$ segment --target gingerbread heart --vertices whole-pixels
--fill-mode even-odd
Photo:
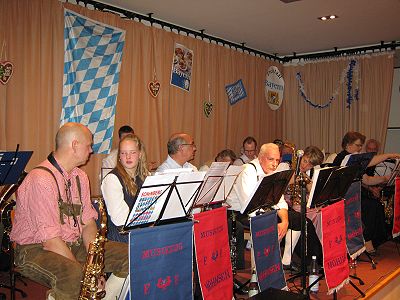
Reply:
[[[208,118],[211,114],[213,108],[213,104],[210,102],[204,102],[203,106],[203,110],[206,117]]]
[[[158,96],[161,86],[160,81],[159,83],[156,79],[154,80],[149,82],[148,85],[148,89],[152,97],[156,98]]]
[[[2,61],[4,62],[0,62],[0,81],[3,85],[7,84],[11,77],[13,73],[13,65],[11,62],[7,61]]]

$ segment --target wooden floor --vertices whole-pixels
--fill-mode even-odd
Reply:
[[[356,268],[350,270],[350,274],[357,276],[361,279],[364,284],[362,285],[358,280],[352,279],[350,280],[368,297],[372,290],[382,282],[394,272],[400,270],[400,242],[389,241],[379,247],[377,256],[372,259],[376,262],[376,268],[375,270],[365,254],[362,254],[357,261]],[[359,299],[363,298],[359,292],[349,284],[343,287],[338,293],[337,298],[345,300],[355,299]],[[317,300],[334,299],[333,295],[327,295],[327,287],[324,280],[321,280],[319,286],[319,292],[316,294],[310,294],[310,299],[319,299]],[[290,291],[296,293],[301,293],[301,280],[300,278],[292,282],[288,282],[287,285]],[[243,272],[238,273],[237,278],[243,281],[250,278],[250,267]],[[247,297],[245,296],[238,295],[237,299],[247,299]],[[289,272],[285,272],[286,277],[287,279],[292,276]],[[246,254],[246,261],[248,261],[250,256],[249,251]],[[400,299],[400,295],[398,295],[396,299]]]
[[[373,269],[371,263],[360,261],[368,258],[362,254],[356,268],[351,270],[351,274],[355,274],[361,278],[365,285],[361,285],[357,280],[352,280],[356,286],[368,296],[374,287],[378,286],[395,271],[400,269],[400,244],[393,241],[389,241],[378,248],[378,256],[373,259],[377,262],[376,269]],[[44,287],[28,279],[24,279],[26,286],[20,281],[17,283],[17,287],[23,289],[28,296],[23,299],[18,292],[15,299],[40,300],[45,299],[47,288]],[[349,284],[340,290],[337,298],[345,300],[354,299],[362,299],[361,295]],[[327,289],[324,281],[320,281],[320,286],[319,293],[310,295],[310,299],[333,299],[333,296],[326,294]],[[293,292],[299,293],[301,283],[300,279],[288,284],[289,289]],[[245,270],[238,273],[237,278],[243,281],[250,278],[250,267]],[[0,282],[6,284],[8,279],[7,273],[0,273]],[[8,289],[0,288],[0,293],[6,293],[6,299],[11,299]],[[250,251],[246,251],[246,255],[247,265],[249,266]],[[238,295],[237,299],[247,299],[247,296]],[[291,274],[286,274],[288,278]],[[400,296],[396,299],[400,299]]]

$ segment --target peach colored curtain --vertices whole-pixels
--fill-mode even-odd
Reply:
[[[215,157],[216,153],[225,148],[239,152],[242,141],[247,135],[253,135],[261,144],[282,136],[282,110],[272,112],[267,105],[264,96],[264,83],[266,71],[273,63],[283,72],[282,65],[217,45],[207,43],[200,40],[149,27],[131,20],[125,20],[113,14],[89,10],[83,7],[65,4],[69,8],[91,18],[126,30],[126,34],[115,119],[115,135],[121,125],[130,124],[145,143],[150,161],[161,163],[167,156],[166,143],[171,133],[183,131],[194,136],[198,148],[194,164],[198,166]],[[59,125],[63,77],[63,4],[55,0],[20,0],[16,1],[0,0],[1,21],[0,42],[5,41],[8,59],[15,64],[15,72],[8,85],[0,87],[0,134],[0,149],[13,150],[18,142],[21,150],[33,150],[34,154],[28,166],[28,171],[45,158],[54,147],[54,138]],[[194,51],[194,59],[191,90],[186,92],[169,85],[174,45],[177,41]],[[231,107],[228,103],[224,87],[242,78],[248,97]],[[98,176],[103,155],[92,155],[90,160],[84,168],[90,178],[94,195],[99,193]],[[146,85],[153,77],[154,67],[161,85],[161,91],[157,99],[151,98]],[[213,111],[208,119],[203,112],[203,102],[208,99],[209,85]]]
[[[297,148],[303,148],[309,145],[315,145],[322,148],[331,153],[341,151],[341,141],[344,134],[348,131],[358,131],[364,134],[367,138],[374,138],[385,144],[387,126],[389,114],[393,71],[393,54],[384,54],[380,55],[366,55],[354,57],[358,62],[360,74],[359,91],[359,100],[352,102],[350,109],[346,107],[347,92],[346,77],[344,83],[340,84],[342,73],[348,67],[350,58],[342,58],[309,62],[302,65],[284,67],[285,87],[285,100],[283,106],[283,134],[285,138],[296,143]],[[299,86],[295,75],[300,72],[304,85],[305,93],[313,103],[324,105],[328,101],[338,88],[338,95],[329,108],[323,109],[315,108],[305,102],[299,91]]]

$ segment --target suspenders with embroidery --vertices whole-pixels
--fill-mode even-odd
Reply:
[[[58,193],[58,205],[60,213],[60,220],[61,224],[65,224],[63,216],[65,215],[69,217],[73,217],[74,221],[74,227],[78,226],[77,225],[77,221],[76,218],[77,214],[74,213],[79,210],[80,221],[80,225],[84,225],[82,221],[82,205],[81,188],[80,181],[78,176],[74,177],[76,178],[77,187],[81,204],[77,204],[64,202],[61,196],[60,189],[56,178],[54,174],[49,168],[43,166],[39,166],[33,169],[40,169],[45,171],[51,174],[56,184],[57,189]]]

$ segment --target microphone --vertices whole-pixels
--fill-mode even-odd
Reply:
[[[304,155],[304,151],[300,149],[296,151],[296,155],[297,159],[296,169],[295,176],[298,176],[300,173],[300,161],[302,156]]]

